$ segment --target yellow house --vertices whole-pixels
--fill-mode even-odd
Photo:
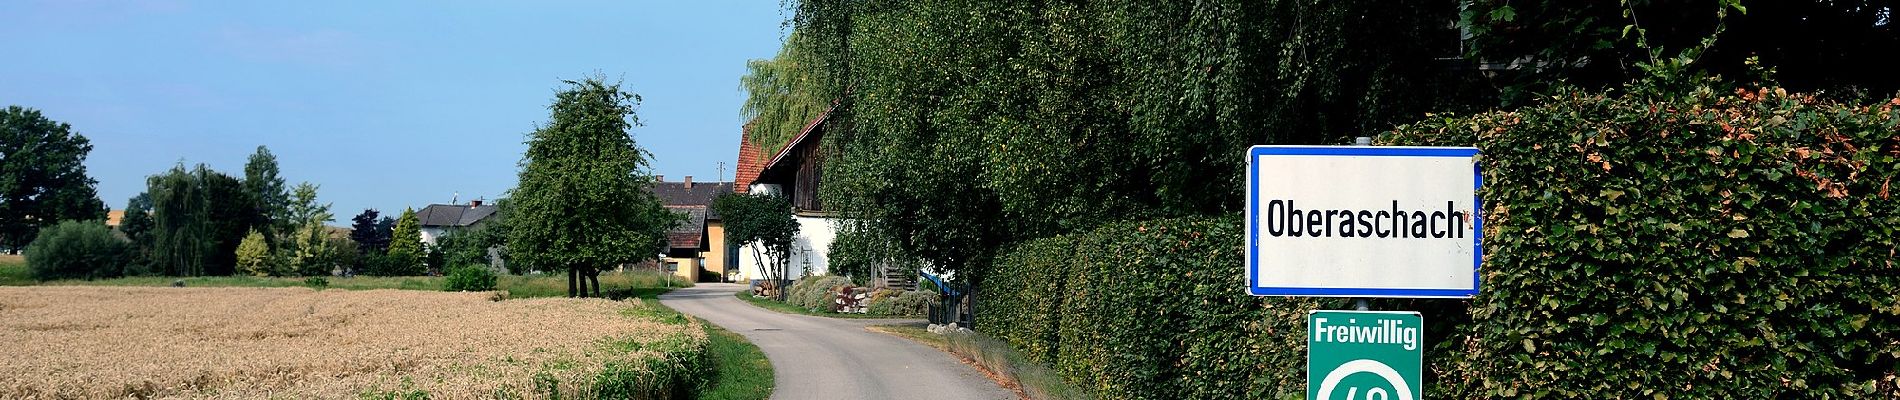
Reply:
[[[710,206],[713,198],[732,191],[733,185],[729,182],[693,183],[691,175],[679,182],[668,182],[661,176],[657,178],[652,191],[668,209],[686,215],[685,220],[667,233],[668,245],[660,260],[662,268],[682,278],[696,282],[722,282],[726,280],[729,272],[736,269],[724,236],[723,224]]]

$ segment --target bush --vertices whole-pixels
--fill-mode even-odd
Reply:
[[[925,315],[929,308],[939,302],[939,296],[936,292],[914,291],[881,291],[874,295],[867,307],[867,313],[876,315],[899,316],[920,316]]]
[[[417,276],[426,274],[426,267],[421,259],[414,254],[399,252],[384,254],[372,252],[364,257],[365,274],[375,276]]]
[[[81,278],[86,279],[108,278],[122,275],[129,251],[129,242],[115,235],[101,221],[63,221],[58,224],[41,229],[36,239],[25,248],[25,256],[30,272],[35,279],[44,280]]]
[[[495,290],[497,283],[497,275],[486,266],[476,265],[464,265],[452,269],[445,279],[444,291],[490,291]]]
[[[1544,393],[1570,397],[1897,398],[1900,366],[1900,269],[1893,254],[1900,245],[1900,203],[1892,186],[1900,170],[1900,98],[1863,107],[1765,88],[1724,93],[1701,91],[1670,99],[1568,92],[1519,111],[1432,119],[1400,128],[1380,140],[1397,145],[1475,145],[1484,151],[1486,261],[1483,292],[1471,304],[1468,324],[1442,328],[1455,336],[1441,343],[1435,368],[1448,372],[1441,397],[1499,397]]]
[[[305,278],[303,282],[305,286],[320,289],[329,287],[329,282],[327,278],[318,276],[312,276]]]
[[[1894,254],[1900,243],[1900,208],[1891,184],[1900,171],[1900,100],[1860,108],[1767,89],[1662,101],[1571,93],[1522,110],[1433,120],[1399,128],[1380,140],[1397,145],[1476,145],[1483,150],[1485,246],[1482,293],[1472,300],[1375,300],[1373,309],[1422,311],[1426,319],[1426,397],[1439,398],[1561,397],[1578,398],[1895,398],[1900,395],[1900,309],[1893,304],[1900,282]],[[1348,309],[1347,300],[1248,296],[1244,287],[1242,222],[1231,217],[1178,219],[1111,224],[1089,232],[1025,242],[1003,252],[979,289],[976,328],[1015,346],[1078,386],[1106,398],[1283,398],[1304,396],[1305,312],[1315,309]]]
[[[799,280],[791,286],[787,295],[787,303],[796,306],[810,310],[830,310],[836,299],[831,292],[840,287],[853,285],[852,281],[846,277],[831,275],[820,275],[805,278]]]

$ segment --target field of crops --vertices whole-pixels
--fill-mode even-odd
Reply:
[[[434,398],[585,398],[678,390],[705,370],[706,333],[696,324],[668,310],[644,302],[554,298],[494,301],[494,294],[387,290],[316,290],[301,288],[37,287],[0,287],[0,398],[224,397],[229,398],[412,398],[419,394]]]

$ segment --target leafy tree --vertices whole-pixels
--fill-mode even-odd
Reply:
[[[850,218],[876,221],[869,234],[962,279],[977,280],[995,249],[1018,240],[1078,231],[1112,221],[1233,212],[1239,208],[1244,160],[1236,155],[1252,144],[1327,144],[1415,118],[1425,112],[1464,109],[1494,102],[1477,71],[1453,69],[1436,58],[1457,55],[1456,2],[1260,2],[1236,0],[1189,2],[1120,1],[1074,2],[890,1],[816,0],[798,2],[791,22],[809,50],[820,90],[839,99],[825,135],[824,204]]]
[[[133,275],[149,273],[151,265],[150,250],[153,241],[155,222],[152,215],[153,203],[151,196],[147,193],[141,193],[128,200],[122,219],[118,227],[119,231],[124,234],[130,243],[126,275]]]
[[[286,216],[292,223],[290,240],[282,240],[280,247],[286,251],[286,257],[295,271],[303,275],[327,275],[333,266],[334,251],[327,223],[333,220],[333,215],[329,212],[330,204],[317,202],[317,186],[304,181],[295,187],[288,206]]]
[[[48,119],[37,110],[18,106],[9,106],[0,111],[0,245],[11,251],[18,251],[34,239],[41,229],[65,220],[103,220],[107,208],[97,196],[94,186],[96,181],[88,176],[84,162],[92,147],[88,139],[72,130],[70,125]]]
[[[151,253],[156,272],[173,276],[197,276],[205,274],[207,258],[214,248],[213,230],[209,215],[210,202],[203,186],[198,183],[198,176],[204,174],[202,165],[198,166],[195,174],[179,164],[168,171],[149,177],[147,193],[152,199],[154,220]]]
[[[268,229],[268,226],[255,226],[254,201],[241,180],[226,174],[201,167],[197,170],[198,182],[203,185],[208,204],[206,216],[209,221],[213,248],[205,265],[205,273],[211,275],[233,275],[236,271],[236,248],[252,228]]]
[[[760,268],[765,280],[775,281],[779,289],[779,300],[785,300],[786,281],[790,271],[789,261],[795,250],[793,246],[799,227],[792,214],[792,208],[787,197],[775,194],[747,194],[724,193],[714,199],[712,206],[722,218],[728,243],[740,243],[753,249],[754,261]]]
[[[570,297],[587,294],[587,278],[592,278],[593,294],[599,296],[598,270],[602,267],[648,259],[661,250],[666,232],[681,216],[665,209],[650,190],[649,154],[636,144],[628,129],[639,124],[636,112],[640,97],[595,77],[577,81],[563,81],[570,86],[556,94],[548,124],[530,134],[517,187],[513,193],[508,244],[512,258],[537,269],[568,271]]]
[[[1751,59],[1774,71],[1773,79],[1793,91],[1836,90],[1888,94],[1900,89],[1900,75],[1892,74],[1890,66],[1900,62],[1900,32],[1892,25],[1896,3],[1890,0],[1816,1],[1740,1],[1641,0],[1618,2],[1523,1],[1481,0],[1464,3],[1460,21],[1470,31],[1469,52],[1473,59],[1510,69],[1500,76],[1509,104],[1523,104],[1534,94],[1548,91],[1555,83],[1605,89],[1646,75],[1639,64],[1695,47],[1719,30],[1712,47],[1698,55],[1695,65],[1704,71],[1734,79],[1756,79]]]
[[[294,216],[290,215],[291,200],[284,179],[279,176],[279,168],[276,158],[267,147],[259,145],[254,154],[249,156],[244,168],[244,187],[251,201],[251,213],[246,220],[252,225],[268,227],[262,230],[267,240],[273,243],[278,243],[279,237],[294,229],[292,225],[302,222]]]
[[[90,221],[65,221],[41,230],[34,241],[26,247],[25,256],[30,272],[36,279],[45,280],[79,278],[87,279],[119,277],[128,247],[126,240],[117,237],[100,221]]]
[[[401,271],[403,275],[421,275],[426,249],[421,238],[418,218],[412,209],[405,209],[395,223],[386,256],[390,271]],[[392,275],[397,273],[386,273]]]
[[[356,243],[361,251],[381,253],[388,246],[390,237],[388,231],[378,218],[379,212],[373,209],[367,209],[353,218],[352,230],[349,238]]]
[[[278,266],[278,262],[263,235],[257,229],[251,229],[234,251],[238,272],[260,277],[273,276],[282,276],[284,271]]]
[[[747,121],[751,140],[768,154],[775,153],[804,127],[829,106],[829,99],[818,93],[819,85],[814,76],[805,44],[796,33],[787,38],[780,51],[774,58],[749,60],[746,64],[747,73],[740,78],[741,87],[748,95],[741,109],[742,118]]]

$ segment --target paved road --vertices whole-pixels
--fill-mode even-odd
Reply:
[[[660,296],[663,304],[743,335],[764,350],[775,371],[775,399],[1015,399],[1014,395],[947,353],[906,339],[865,330],[863,326],[899,322],[903,320],[839,319],[781,313],[757,307],[735,298],[734,293],[746,289],[742,284],[702,284],[691,288],[676,290]]]

